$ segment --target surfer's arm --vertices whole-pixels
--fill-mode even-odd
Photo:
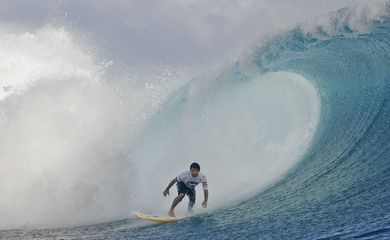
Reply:
[[[206,208],[207,207],[208,195],[209,195],[208,192],[208,188],[207,179],[205,175],[203,175],[202,185],[204,193],[204,200],[201,205],[202,205],[203,208]]]
[[[165,190],[164,189],[163,195],[165,196],[169,195],[169,189],[178,181],[176,177],[169,183],[169,184]]]
[[[207,207],[208,195],[208,189],[204,189],[204,200],[202,204],[202,207],[205,208]]]

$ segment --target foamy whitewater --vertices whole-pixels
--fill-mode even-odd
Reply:
[[[390,90],[390,19],[388,1],[298,1],[291,3],[280,1],[238,1],[191,1],[90,3],[77,1],[38,1],[32,4],[19,1],[2,3],[4,7],[0,12],[0,189],[0,239],[231,239],[390,239]],[[208,179],[210,195],[208,208],[202,209],[203,192],[198,189],[194,216],[169,224],[155,224],[138,219],[132,214],[136,211],[165,214],[177,192],[174,186],[168,199],[161,194],[171,179],[188,168],[192,161],[199,162]],[[186,214],[186,199],[176,208],[177,214]]]

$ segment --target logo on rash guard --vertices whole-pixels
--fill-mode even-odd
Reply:
[[[187,186],[193,188],[197,185],[199,184],[196,182],[189,182],[188,181]]]

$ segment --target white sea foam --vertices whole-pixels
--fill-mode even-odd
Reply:
[[[198,161],[209,179],[210,203],[210,208],[216,208],[245,199],[268,186],[281,177],[301,158],[309,146],[319,120],[320,108],[319,99],[316,88],[306,79],[294,73],[284,72],[279,72],[254,77],[247,82],[236,83],[215,90],[213,85],[193,84],[183,110],[178,117],[177,123],[166,133],[162,135],[157,132],[151,138],[150,145],[143,146],[134,158],[143,159],[142,163],[137,163],[139,184],[136,188],[136,194],[140,200],[135,202],[136,208],[163,212],[167,210],[174,196],[161,202],[154,200],[161,198],[162,191],[169,181],[182,171],[187,170],[191,161]],[[198,192],[198,202],[203,200],[203,193],[199,187]],[[185,211],[186,203],[178,207],[178,211]],[[176,189],[171,190],[175,196]],[[162,129],[165,124],[160,122]],[[158,137],[163,138],[156,141]]]

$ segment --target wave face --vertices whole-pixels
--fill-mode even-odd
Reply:
[[[389,237],[390,201],[390,35],[390,18],[384,17],[372,23],[365,33],[356,33],[348,23],[340,24],[337,17],[332,28],[336,31],[330,34],[320,27],[308,34],[300,28],[294,30],[258,49],[249,62],[240,62],[223,76],[228,76],[230,83],[255,80],[242,69],[250,68],[261,74],[280,71],[293,72],[313,81],[319,92],[321,101],[321,119],[311,146],[299,164],[280,181],[254,197],[235,206],[222,209],[172,225],[164,225],[132,231],[131,237],[172,238],[183,236],[205,239],[232,238],[267,239],[338,238],[363,237],[384,238]],[[344,16],[344,10],[337,13]]]
[[[172,224],[142,226],[134,219],[107,223],[96,226],[32,231],[5,231],[2,235],[8,238],[46,236],[62,238],[178,239],[184,236],[189,239],[282,239],[385,238],[390,236],[390,18],[388,14],[366,24],[366,29],[356,29],[346,8],[336,13],[329,26],[316,25],[309,31],[302,25],[254,50],[249,58],[238,62],[218,74],[203,76],[181,85],[158,103],[165,102],[146,114],[143,108],[138,111],[147,115],[134,119],[137,123],[147,120],[135,138],[123,136],[123,129],[130,131],[121,120],[119,127],[117,120],[128,117],[123,109],[118,109],[111,91],[107,90],[103,101],[96,92],[85,91],[93,85],[79,86],[71,80],[69,88],[81,89],[77,99],[90,94],[92,101],[84,108],[91,112],[98,104],[107,103],[96,111],[106,113],[106,109],[110,109],[109,119],[103,119],[97,128],[102,129],[105,136],[114,129],[114,136],[83,147],[91,150],[75,158],[80,160],[103,145],[110,149],[98,153],[97,160],[82,164],[92,164],[101,177],[97,179],[87,168],[78,174],[68,165],[67,172],[73,176],[74,182],[64,184],[70,192],[76,186],[85,205],[91,207],[81,212],[78,222],[82,224],[91,222],[86,213],[95,212],[94,218],[105,220],[105,215],[110,214],[109,219],[115,219],[134,209],[151,208],[155,192],[161,197],[160,185],[168,183],[166,176],[176,175],[176,169],[189,167],[181,159],[204,159],[202,166],[208,174],[210,187],[215,206],[212,210]],[[32,95],[43,96],[39,89],[54,87],[43,84],[23,96],[31,104]],[[118,160],[113,167],[106,159],[120,159],[122,151],[135,162],[127,163]],[[79,207],[77,199],[66,197],[76,208],[65,209],[73,213]],[[76,132],[87,139],[94,128],[84,134],[85,129],[82,125]],[[36,192],[32,189],[33,194],[47,194],[48,185]],[[86,175],[90,177],[84,186],[79,186],[79,180]],[[170,201],[152,208],[156,210],[166,209]],[[99,201],[91,206],[91,195]],[[62,198],[64,193],[58,190],[57,198]],[[132,142],[130,151],[123,145]],[[126,165],[134,166],[135,170],[127,170]],[[71,221],[73,217],[59,212]],[[130,191],[124,181],[131,182]],[[125,205],[123,196],[132,206]],[[6,204],[14,206],[11,198]],[[212,78],[205,84],[203,78]],[[124,196],[118,195],[118,191],[125,192]],[[111,187],[120,185],[119,191]],[[54,180],[53,173],[46,173]],[[119,145],[119,150],[110,147]],[[132,107],[141,105],[137,101]],[[156,175],[152,180],[148,174]],[[164,176],[157,176],[162,171]]]

